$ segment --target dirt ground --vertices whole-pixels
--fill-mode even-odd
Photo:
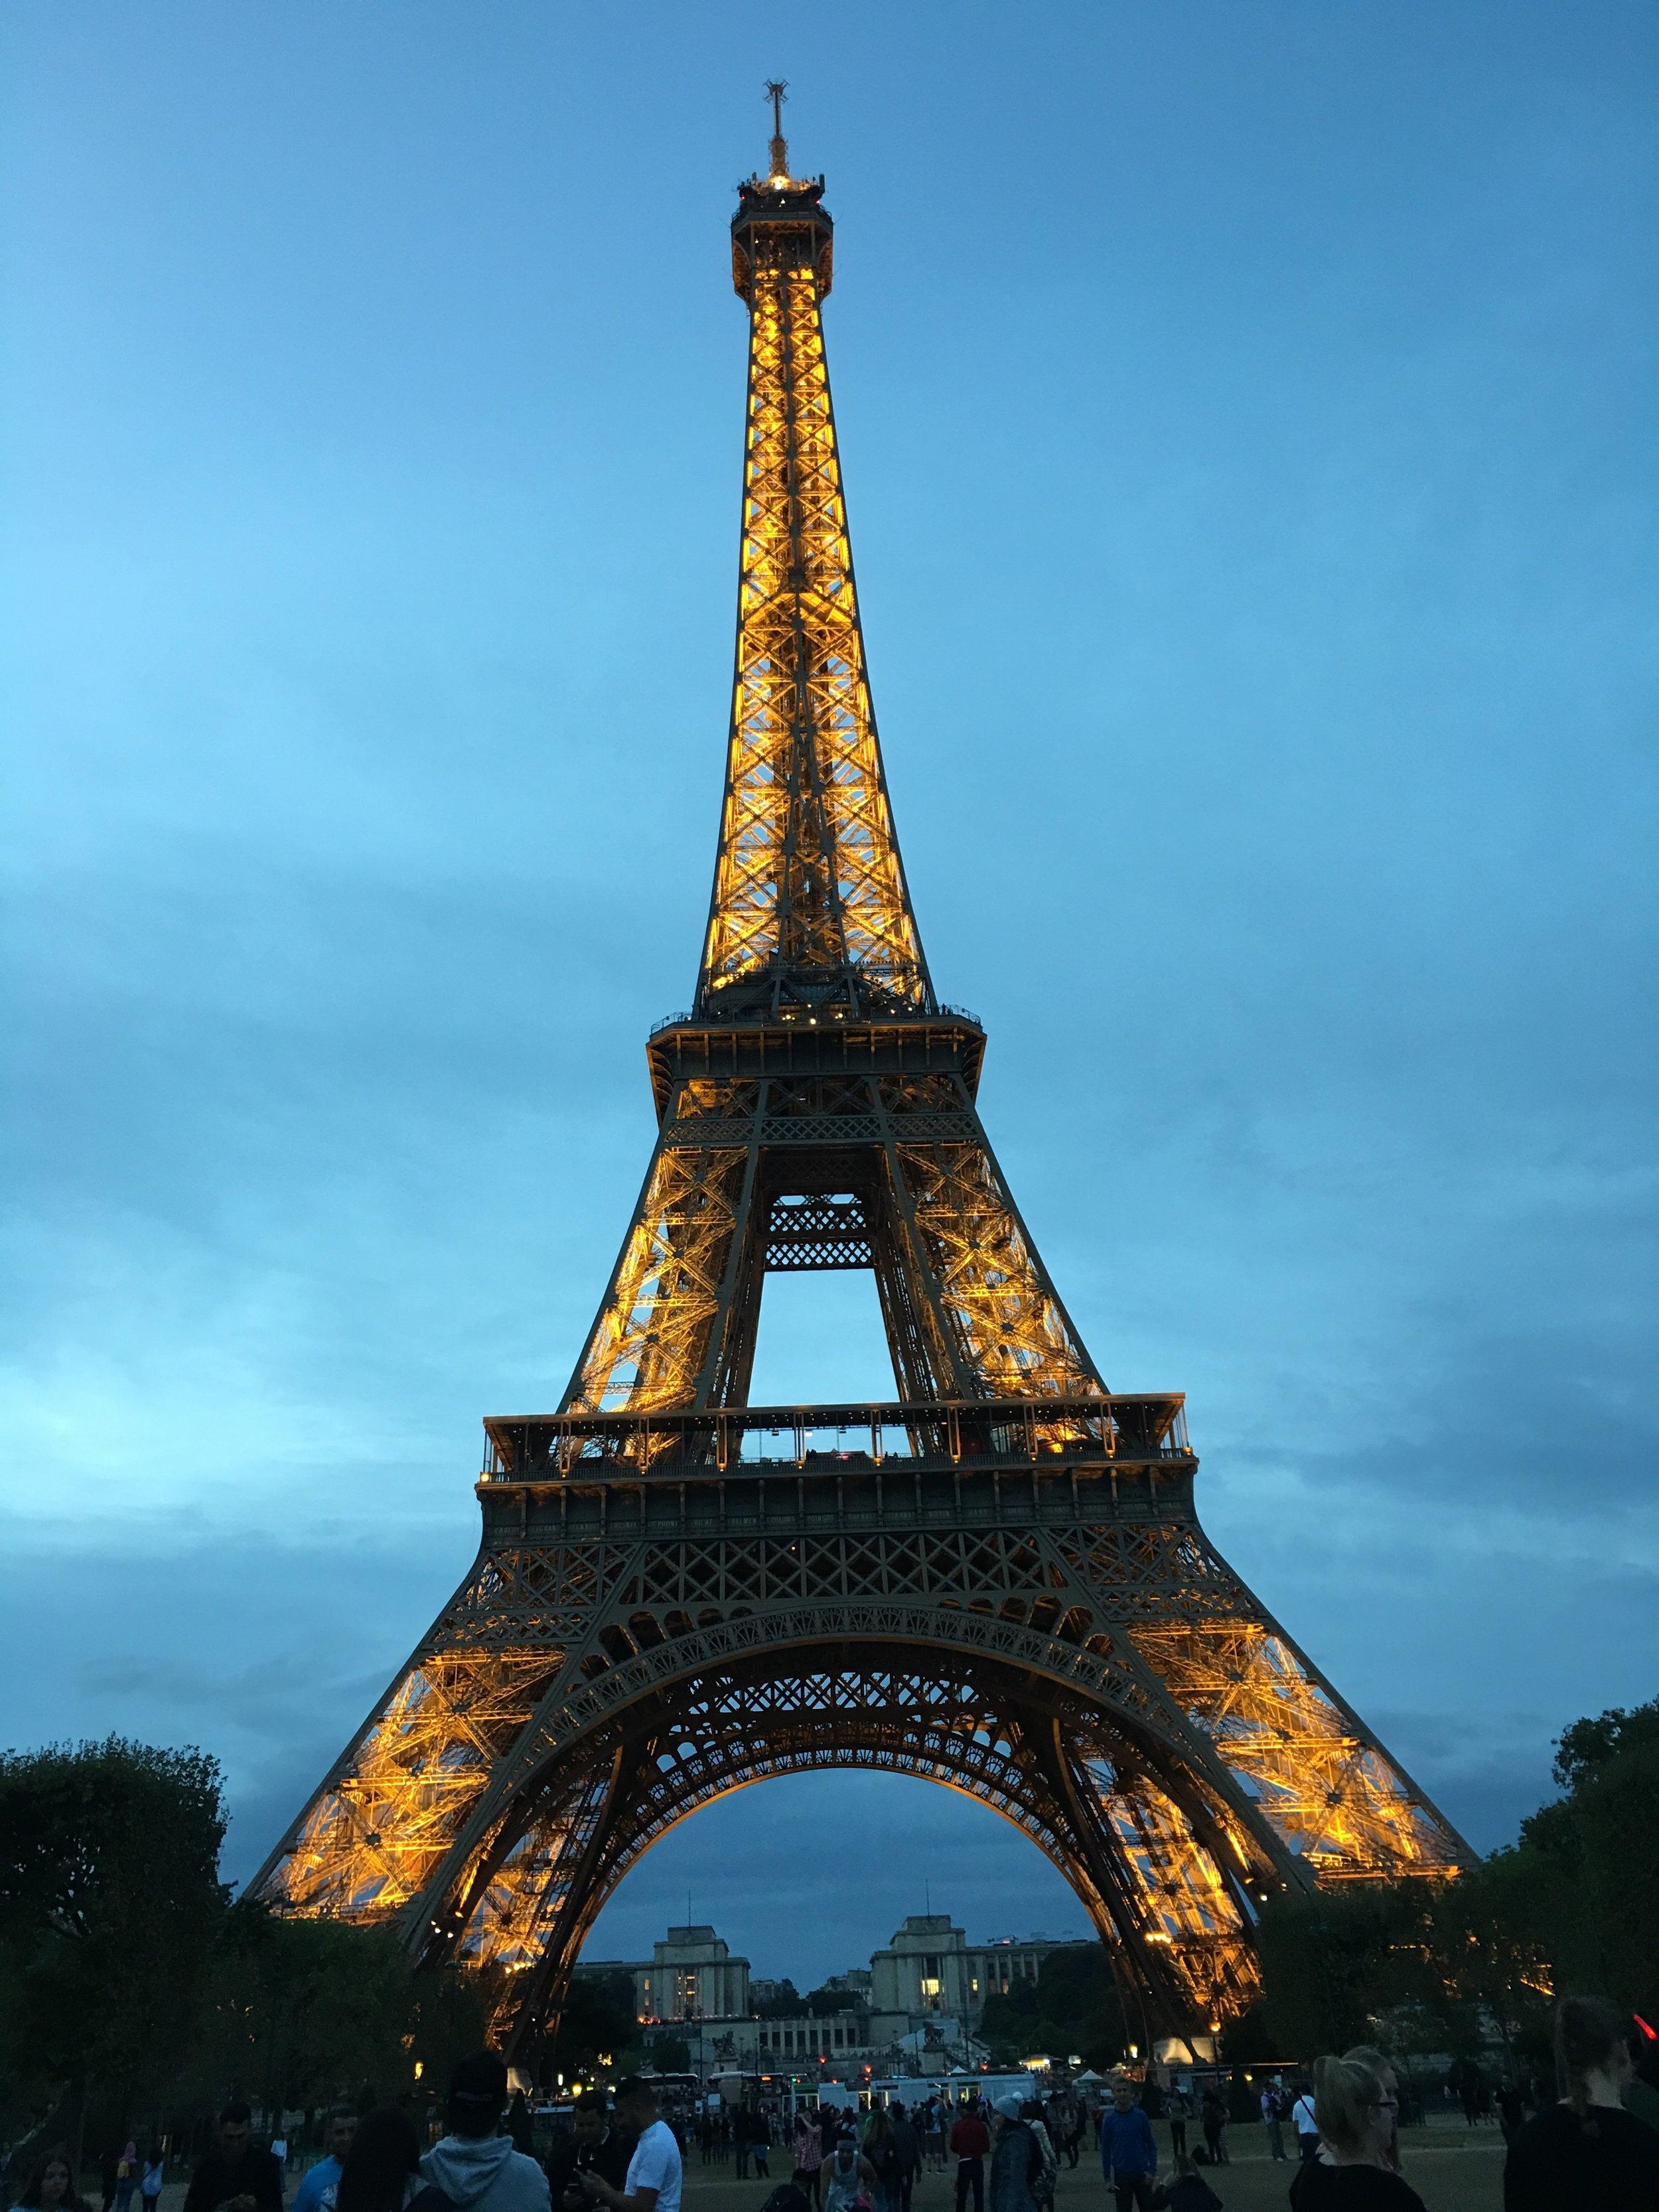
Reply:
[[[1431,2212],[1501,2212],[1503,2146],[1496,2128],[1465,2129],[1458,2126],[1408,2130],[1401,2140],[1406,2177]],[[1228,2212],[1286,2212],[1291,2164],[1277,2164],[1268,2157],[1265,2134],[1237,2127],[1230,2131],[1231,2164],[1205,2175]],[[702,2166],[694,2148],[685,2169],[686,2212],[757,2212],[780,2178],[787,2179],[788,2159],[774,2154],[771,2181],[734,2180],[730,2165]],[[1054,2212],[1114,2212],[1115,2200],[1104,2185],[1097,2164],[1085,2156],[1074,2172],[1061,2165]],[[930,2169],[914,2197],[913,2212],[954,2212],[954,2174]],[[1167,2132],[1158,2127],[1161,2167],[1169,2171]]]

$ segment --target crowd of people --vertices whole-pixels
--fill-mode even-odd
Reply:
[[[427,2148],[406,2106],[331,2113],[325,2155],[301,2179],[290,2212],[681,2212],[684,2154],[695,2137],[705,2161],[732,2156],[735,2177],[772,2184],[758,2212],[913,2212],[913,2194],[929,2171],[951,2170],[955,2212],[1053,2212],[1057,2176],[1091,2139],[1117,2212],[1223,2212],[1228,2111],[1218,2084],[1191,2095],[1177,2083],[1162,2099],[1172,2170],[1161,2171],[1159,2145],[1137,2081],[1121,2070],[1109,2082],[1109,2100],[1060,2079],[1045,2094],[967,2095],[957,2103],[926,2089],[912,2102],[805,2104],[787,2117],[751,2100],[664,2115],[649,2076],[582,2092],[549,2150],[539,2152],[528,2109],[497,2055],[484,2051],[460,2062],[450,2081],[442,2137]],[[1659,2131],[1626,2107],[1634,2073],[1630,2022],[1596,1998],[1565,1998],[1556,2008],[1557,2098],[1500,2092],[1504,2212],[1659,2212]],[[1401,2159],[1401,2082],[1384,2052],[1363,2045],[1315,2062],[1310,2085],[1293,2096],[1277,2076],[1260,2092],[1270,2157],[1291,2163],[1291,2212],[1427,2212]],[[254,2138],[249,2107],[233,2101],[220,2113],[214,2144],[191,2176],[182,2212],[285,2212],[283,2161]],[[159,2212],[163,2166],[130,2141],[103,2168],[105,2212]],[[61,2149],[36,2157],[16,2197],[15,2212],[91,2212]]]

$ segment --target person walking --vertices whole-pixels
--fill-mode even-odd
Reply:
[[[1389,2163],[1397,2106],[1373,2067],[1331,2055],[1319,2058],[1314,2068],[1314,2108],[1319,2136],[1319,2154],[1299,2165],[1289,2191],[1292,2212],[1426,2212],[1420,2199]],[[1553,2208],[1553,2212],[1567,2212],[1565,2203]]]
[[[985,2160],[991,2149],[989,2132],[976,2099],[970,2095],[963,2104],[948,2135],[950,2152],[956,2159],[955,2212],[963,2212],[968,2195],[971,2192],[975,2212],[984,2212]]]
[[[252,2142],[251,2110],[246,2103],[235,2101],[227,2105],[219,2113],[215,2148],[198,2165],[185,2195],[184,2212],[283,2212],[283,2182],[281,2164],[269,2150]]]
[[[486,2051],[460,2059],[452,2070],[446,2107],[446,2134],[420,2161],[423,2179],[445,2195],[459,2212],[550,2212],[549,2178],[536,2161],[516,2150],[508,2137],[499,2131],[508,2096],[507,2069],[496,2053]]]
[[[852,2212],[860,2196],[872,2195],[877,2183],[873,2171],[860,2153],[855,2138],[848,2132],[838,2137],[832,2157],[822,2167],[822,2212]]]
[[[943,2170],[946,2156],[947,2118],[945,2100],[938,2094],[929,2096],[926,2109],[925,2140],[928,2160],[937,2170]]]
[[[1553,2037],[1559,2101],[1546,2106],[1524,2123],[1507,2149],[1504,2178],[1504,2212],[1563,2212],[1566,2207],[1596,2207],[1596,2212],[1630,2212],[1659,2206],[1659,2135],[1623,2106],[1623,2094],[1634,2077],[1627,2019],[1599,1997],[1571,1996],[1557,2005]]]
[[[1300,2161],[1305,2165],[1317,2159],[1320,2140],[1313,2091],[1305,2088],[1297,2097],[1292,2106],[1291,2118]]]
[[[317,2212],[325,2191],[338,2181],[358,2124],[356,2108],[347,2104],[333,2107],[328,2116],[325,2154],[301,2179],[290,2212]]]
[[[1177,2087],[1170,2092],[1164,2103],[1164,2115],[1170,2129],[1172,2158],[1178,2159],[1187,2154],[1187,2124],[1193,2117],[1192,2100],[1185,2091]]]
[[[1282,2091],[1277,2081],[1268,2083],[1262,2091],[1260,2100],[1262,2118],[1267,2130],[1271,2158],[1281,2162],[1286,2156],[1283,2136],[1283,2122],[1285,2113]]]
[[[1100,2128],[1100,2153],[1103,2178],[1115,2192],[1116,2212],[1148,2212],[1158,2166],[1158,2150],[1151,2124],[1139,2102],[1136,2084],[1121,2074],[1112,2081],[1112,2104],[1103,2112]]]
[[[136,2140],[129,2140],[124,2147],[118,2162],[114,2212],[131,2212],[131,2201],[139,2179],[139,2161]]]
[[[1041,2172],[1041,2156],[1031,2130],[1022,2116],[1022,2100],[1012,2093],[994,2101],[994,2131],[988,2180],[988,2212],[1039,2212],[1034,2185]]]
[[[53,2148],[39,2156],[29,2171],[16,2199],[17,2212],[89,2212],[87,2204],[74,2185],[68,2155],[60,2148]]]
[[[160,2147],[154,2147],[142,2163],[140,2177],[140,2198],[143,2212],[157,2212],[160,2197],[165,2184],[165,2165],[163,2154]]]
[[[1027,2128],[1037,2148],[1040,2164],[1031,2180],[1031,2188],[1039,2212],[1053,2212],[1059,2162],[1052,2138],[1048,2132],[1041,2101],[1034,2097],[1020,2105],[1019,2117]]]

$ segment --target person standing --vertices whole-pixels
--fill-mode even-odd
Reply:
[[[1268,2083],[1262,2091],[1260,2100],[1261,2115],[1267,2131],[1272,2160],[1283,2161],[1286,2156],[1283,2136],[1283,2122],[1285,2112],[1280,2087],[1276,2081]]]
[[[325,2186],[321,2201],[322,2212],[406,2212],[416,2198],[429,2192],[420,2173],[421,2148],[414,2121],[402,2107],[381,2106],[364,2114],[343,2160],[339,2179]]]
[[[1076,2099],[1068,2081],[1062,2080],[1053,2090],[1047,2101],[1045,2118],[1048,2132],[1057,2155],[1065,2154],[1072,2169],[1078,2165],[1080,2125]]]
[[[594,2170],[615,2187],[624,2186],[632,2146],[614,2124],[605,2092],[595,2088],[580,2091],[575,2100],[571,2133],[562,2135],[549,2154],[546,2167],[553,2212],[582,2212],[587,2200],[580,2189],[580,2175]]]
[[[1211,2165],[1215,2166],[1229,2162],[1224,2143],[1224,2133],[1229,2117],[1227,2104],[1218,2084],[1212,2083],[1205,2087],[1200,2098],[1200,2118]]]
[[[15,2202],[19,2212],[88,2212],[88,2208],[73,2185],[69,2160],[64,2150],[53,2149],[39,2157],[29,2172]]]
[[[1426,2212],[1421,2200],[1389,2164],[1396,2106],[1373,2067],[1333,2056],[1321,2057],[1314,2066],[1314,2106],[1320,2145],[1319,2154],[1299,2165],[1289,2191],[1292,2212]],[[1553,2212],[1568,2212],[1565,2203],[1553,2208]]]
[[[738,2107],[731,2122],[734,2154],[735,2179],[740,2181],[748,2179],[750,2151],[750,2131],[753,2116],[746,2100]]]
[[[971,2192],[975,2212],[984,2212],[985,2159],[991,2148],[989,2132],[976,2101],[971,2095],[963,2104],[949,2134],[949,2148],[957,2160],[955,2212],[963,2212],[968,2195]]]
[[[895,2101],[890,2108],[892,2118],[894,2143],[898,2162],[898,2184],[897,2212],[911,2212],[913,2190],[922,2172],[921,2136],[915,2121],[908,2115],[903,2102]]]
[[[1100,2127],[1100,2154],[1103,2177],[1115,2193],[1117,2212],[1148,2212],[1158,2164],[1158,2150],[1151,2124],[1139,2102],[1136,2084],[1121,2074],[1112,2081],[1112,2104],[1103,2112]]]
[[[1304,2090],[1297,2097],[1292,2107],[1291,2118],[1301,2163],[1308,2164],[1317,2159],[1320,2138],[1312,2090]]]
[[[794,2166],[792,2179],[815,2208],[820,2202],[820,2178],[823,2155],[822,2136],[817,2116],[811,2107],[804,2106],[797,2116],[794,2131]]]
[[[215,2148],[198,2165],[185,2196],[184,2212],[283,2212],[281,2164],[269,2150],[252,2142],[252,2113],[246,2102],[228,2103],[219,2114]]]
[[[325,2191],[339,2181],[345,2157],[356,2135],[359,2118],[355,2107],[343,2104],[333,2108],[329,2114],[325,2156],[301,2178],[290,2212],[318,2212]]]
[[[769,2154],[771,2144],[771,2119],[767,2109],[763,2105],[753,2111],[750,2117],[750,2148],[754,2164],[756,2179],[769,2179]]]
[[[617,2118],[636,2135],[623,2190],[617,2190],[592,2170],[583,2176],[581,2185],[590,2198],[610,2208],[610,2212],[680,2212],[683,2178],[680,2149],[672,2130],[658,2117],[655,2090],[650,2081],[635,2075],[620,2082],[614,2095]]]
[[[506,2065],[494,2051],[484,2051],[459,2060],[452,2071],[446,2108],[447,2133],[421,2161],[420,2174],[463,2212],[550,2212],[548,2178],[537,2161],[515,2150],[509,2138],[499,2131],[507,2100],[508,2081]]]
[[[1554,2045],[1560,2100],[1539,2111],[1522,2125],[1507,2150],[1504,2179],[1504,2212],[1564,2212],[1566,2207],[1596,2207],[1596,2212],[1646,2212],[1659,2205],[1659,2135],[1623,2106],[1623,2094],[1635,2076],[1626,2019],[1599,1997],[1565,1997],[1556,2008]]]
[[[1165,2100],[1164,2113],[1170,2132],[1172,2158],[1179,2159],[1187,2154],[1187,2126],[1193,2116],[1192,2102],[1186,2092],[1177,2086]]]
[[[1033,2185],[1041,2170],[1040,2156],[1032,2132],[1022,2116],[1021,2099],[1012,2093],[995,2100],[993,2106],[994,2128],[988,2187],[988,2212],[1039,2212]]]

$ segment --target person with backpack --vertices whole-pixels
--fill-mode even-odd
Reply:
[[[1100,2126],[1100,2147],[1103,2174],[1115,2193],[1117,2212],[1149,2212],[1158,2161],[1158,2150],[1151,2124],[1138,2100],[1136,2084],[1121,2074],[1112,2082],[1112,2104],[1103,2113]]]
[[[872,2107],[863,2137],[863,2154],[875,2176],[874,2212],[897,2212],[901,2185],[902,2161],[890,2112],[882,2106]]]

